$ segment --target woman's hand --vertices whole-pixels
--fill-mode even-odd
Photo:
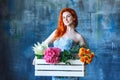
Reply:
[[[35,64],[37,57],[35,56],[33,60],[32,65],[36,65]]]

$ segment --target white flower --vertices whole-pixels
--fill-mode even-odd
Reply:
[[[48,46],[43,42],[40,44],[38,41],[37,44],[34,44],[33,50],[36,55],[44,55],[44,52],[47,47],[48,49]]]

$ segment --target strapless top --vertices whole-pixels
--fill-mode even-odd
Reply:
[[[70,50],[72,46],[74,41],[70,38],[66,37],[62,37],[54,41],[53,45],[55,45],[53,46],[59,48],[63,51],[65,50],[69,51]]]

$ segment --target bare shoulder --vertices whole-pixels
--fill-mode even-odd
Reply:
[[[80,46],[85,45],[85,41],[84,38],[80,33],[76,32],[75,37],[76,35],[76,39]]]
[[[76,32],[76,38],[79,39],[83,38],[83,37],[80,33]]]

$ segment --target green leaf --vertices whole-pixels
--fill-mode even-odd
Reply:
[[[71,65],[71,63],[69,62],[64,63],[67,65]]]
[[[34,55],[38,58],[36,59],[42,59],[43,57],[43,55],[40,55],[36,54]]]

